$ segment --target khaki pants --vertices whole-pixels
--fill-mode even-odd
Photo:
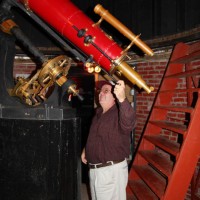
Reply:
[[[90,188],[91,192],[92,200],[126,200],[126,188],[128,180],[128,168],[127,161],[125,160],[121,162],[120,163],[105,167],[94,169],[90,169],[89,173],[90,181]]]

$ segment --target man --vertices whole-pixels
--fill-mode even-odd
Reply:
[[[128,158],[130,151],[130,134],[135,124],[135,114],[134,110],[126,98],[125,93],[125,85],[123,80],[119,80],[112,91],[113,87],[109,82],[104,82],[101,87],[99,95],[99,103],[101,107],[96,109],[96,113],[92,121],[88,138],[86,146],[83,150],[81,157],[83,163],[88,164],[89,168],[90,188],[91,192],[92,200],[126,200],[126,189],[128,178],[128,166],[126,158]]]

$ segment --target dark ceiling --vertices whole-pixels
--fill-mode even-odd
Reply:
[[[76,5],[82,10],[94,21],[98,21],[100,17],[94,13],[94,7],[98,4],[100,4],[125,25],[135,34],[141,34],[141,40],[151,40],[155,38],[162,37],[173,34],[192,29],[196,27],[200,27],[200,0],[133,0],[71,0]],[[48,34],[23,12],[17,9],[12,10],[16,18],[15,19],[25,33],[34,42],[36,46],[45,47],[51,47],[57,45]],[[104,21],[101,27],[115,38],[118,42],[122,44],[127,43],[126,39],[113,28]]]
[[[95,5],[100,4],[108,10],[123,23],[133,31],[137,34],[141,33],[144,39],[148,39],[153,38],[158,36],[171,34],[190,29],[200,25],[200,0],[137,0],[89,0],[73,0],[74,3],[84,11],[90,15],[92,15],[93,9]]]

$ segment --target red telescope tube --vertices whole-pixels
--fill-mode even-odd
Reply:
[[[122,49],[117,45],[115,41],[106,36],[104,32],[97,26],[94,26],[94,22],[89,18],[69,0],[27,0],[29,1],[19,0],[23,3],[31,10],[39,16],[46,22],[53,27],[62,35],[68,39],[80,49],[85,53],[92,56],[94,61],[104,68],[106,71],[110,71],[112,66],[111,61],[116,59],[121,56]],[[93,41],[91,43],[87,41]]]
[[[130,67],[127,63],[123,61],[124,55],[125,55],[124,50],[121,49],[117,43],[105,34],[99,26],[95,25],[93,21],[88,17],[78,8],[69,0],[18,0],[24,4],[26,8],[32,11],[50,25],[62,35],[66,38],[87,55],[93,58],[93,60],[108,72],[112,73],[111,74],[117,70],[121,73],[134,84],[137,84],[138,88],[143,88],[148,94],[155,88],[151,87],[148,87],[145,82],[135,70]],[[147,46],[132,33],[120,23],[112,17],[115,26],[121,25],[120,32],[125,33],[131,41],[151,55],[153,55],[150,48]],[[105,17],[109,22],[110,14],[101,6],[97,6],[96,11],[99,14]]]

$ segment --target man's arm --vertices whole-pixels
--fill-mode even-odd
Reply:
[[[84,164],[87,164],[87,161],[85,153],[85,148],[84,148],[81,155],[81,159]]]
[[[115,94],[118,101],[119,107],[119,122],[122,129],[126,130],[130,130],[130,131],[134,128],[136,121],[136,115],[134,110],[130,103],[126,98],[125,91],[125,86],[124,81],[120,80],[119,80],[115,86],[114,89],[114,94]]]
[[[125,92],[125,85],[124,81],[120,80],[119,80],[115,86],[114,89],[114,93],[118,101],[121,103],[125,100],[126,97]]]

